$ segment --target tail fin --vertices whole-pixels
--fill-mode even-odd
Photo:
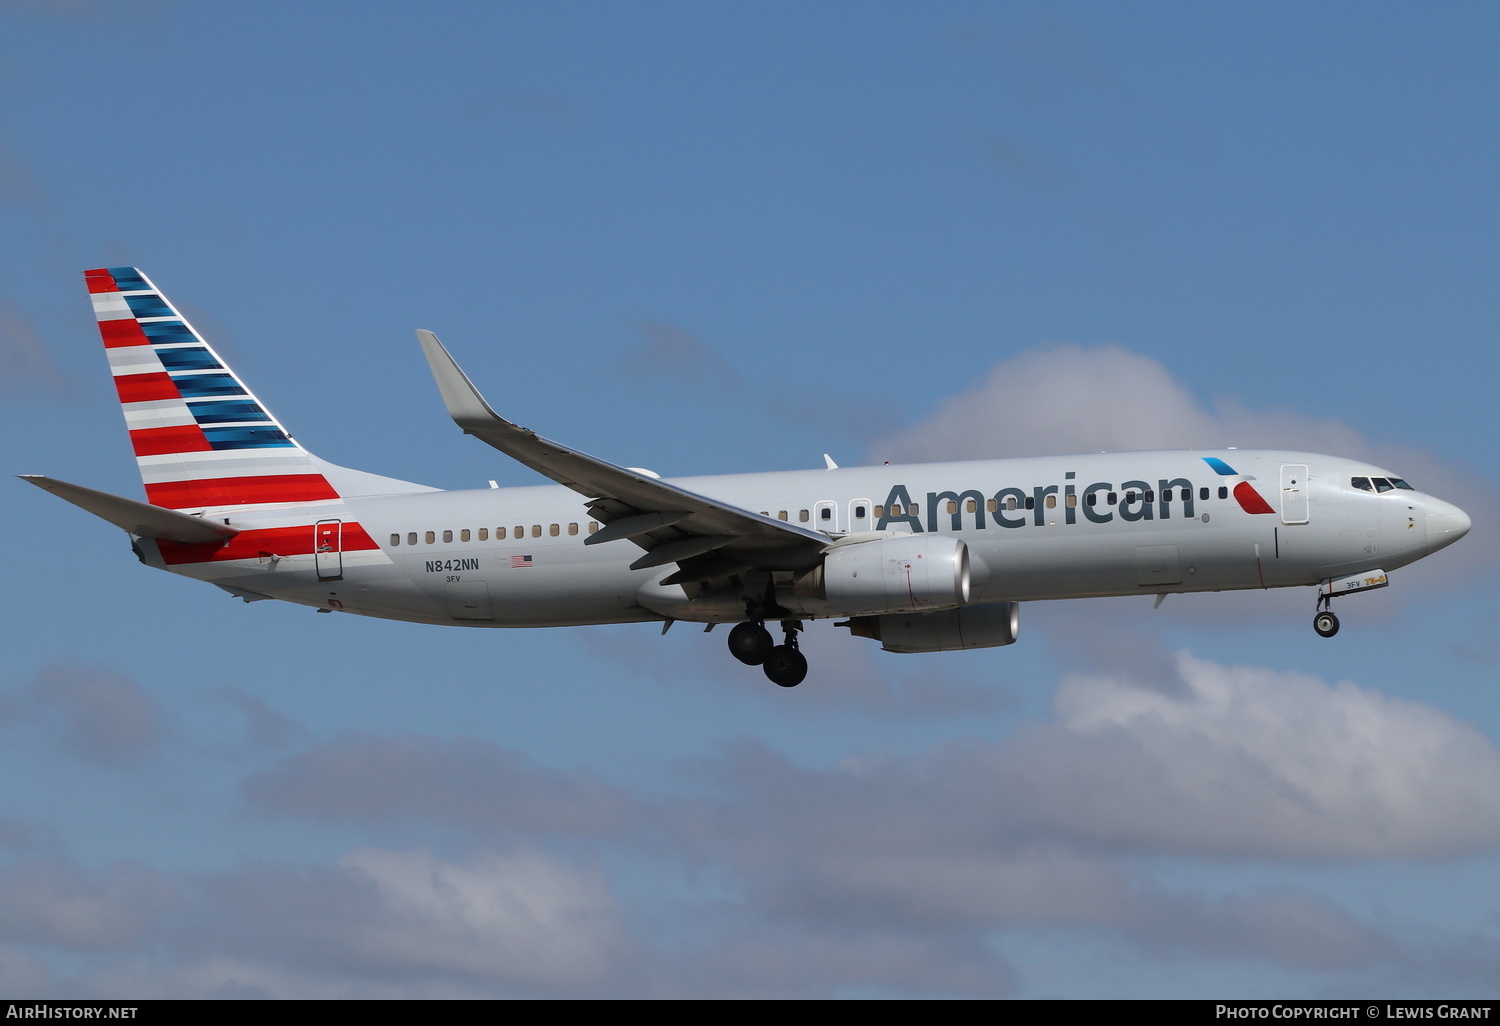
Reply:
[[[149,503],[170,509],[187,511],[335,500],[342,496],[437,490],[426,486],[343,468],[318,459],[300,446],[139,269],[127,267],[84,271]]]
[[[336,490],[314,466],[309,452],[303,450],[180,314],[139,270],[131,267],[87,270],[85,276],[149,502],[178,511],[285,502],[306,502],[339,498]]]

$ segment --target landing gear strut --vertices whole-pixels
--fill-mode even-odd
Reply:
[[[805,679],[808,669],[807,660],[799,650],[796,635],[803,628],[800,621],[791,620],[782,622],[786,639],[784,643],[771,649],[764,662],[764,672],[771,681],[781,687],[795,687]]]
[[[1322,595],[1319,600],[1319,608],[1314,618],[1314,629],[1321,637],[1328,638],[1332,637],[1338,632],[1340,625],[1338,618],[1331,610],[1331,595]]]

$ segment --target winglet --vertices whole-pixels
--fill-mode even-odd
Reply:
[[[432,331],[417,328],[416,333],[450,417],[468,434],[474,427],[493,427],[496,421],[506,422],[495,413],[464,372],[457,364]]]

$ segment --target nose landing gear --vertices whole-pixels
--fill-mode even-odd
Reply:
[[[1313,624],[1316,633],[1325,638],[1333,637],[1338,632],[1340,625],[1338,618],[1331,610],[1331,595],[1321,595],[1319,601],[1319,609],[1315,615]]]

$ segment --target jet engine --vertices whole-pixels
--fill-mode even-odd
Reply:
[[[927,611],[953,608],[968,603],[971,589],[969,551],[963,542],[950,536],[923,534],[881,538],[835,546],[827,552],[821,565],[798,579],[793,591],[800,596],[822,600],[835,612],[853,615]]]
[[[925,613],[854,617],[844,623],[854,636],[880,640],[885,651],[901,653],[926,653],[1008,645],[1017,641],[1019,622],[1019,603],[1005,602]]]

